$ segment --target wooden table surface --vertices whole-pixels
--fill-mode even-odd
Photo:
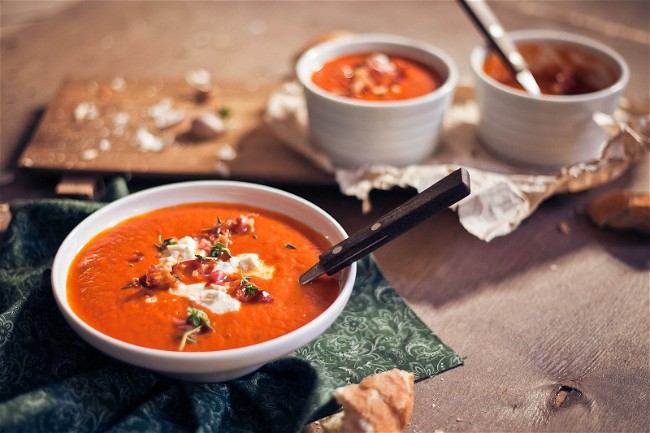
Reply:
[[[451,211],[429,220],[376,252],[376,259],[389,281],[426,323],[465,359],[465,365],[416,384],[414,416],[407,432],[462,431],[650,431],[650,241],[641,235],[596,229],[580,211],[593,197],[615,188],[648,189],[648,158],[611,184],[588,192],[553,197],[512,234],[486,243],[465,232]],[[123,76],[180,78],[191,68],[207,68],[219,79],[256,84],[280,83],[291,75],[292,57],[314,38],[332,30],[397,33],[431,42],[448,52],[458,64],[463,80],[470,81],[468,59],[471,48],[482,40],[454,1],[378,2],[155,2],[151,1],[39,2],[3,0],[1,38],[0,201],[54,195],[54,184],[61,174],[16,169],[17,163],[44,109],[51,103],[64,79],[71,77]],[[629,63],[632,77],[625,96],[647,103],[650,47],[648,1],[603,1],[495,1],[489,2],[509,29],[536,28],[562,29],[595,38],[617,49]],[[300,181],[269,178],[260,180],[305,196],[329,212],[352,232],[409,197],[412,191],[372,192],[373,212],[364,215],[357,200],[340,194],[334,183],[302,187]],[[166,180],[135,178],[129,184],[135,190]],[[558,230],[559,223],[568,223],[568,234]]]

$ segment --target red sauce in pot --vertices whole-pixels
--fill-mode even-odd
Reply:
[[[557,45],[553,46],[534,43],[518,43],[518,48],[527,63],[543,94],[548,95],[574,95],[590,93],[600,90],[613,84],[616,78],[614,71],[607,69],[596,56],[569,45]],[[511,87],[524,91],[503,63],[500,57],[491,51],[484,62],[483,68],[486,73],[496,80]]]
[[[378,53],[365,53],[339,57],[324,64],[322,68],[312,75],[312,81],[321,88],[336,95],[366,101],[392,101],[410,99],[425,95],[440,87],[442,80],[438,74],[420,63],[399,56],[395,56]]]

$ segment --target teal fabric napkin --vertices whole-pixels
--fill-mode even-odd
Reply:
[[[353,294],[343,313],[330,329],[309,345],[284,358],[268,364],[246,377],[224,383],[201,384],[178,381],[112,359],[87,344],[73,332],[57,309],[51,290],[50,276],[52,261],[63,238],[82,220],[104,204],[97,202],[59,199],[55,200],[18,201],[11,204],[12,219],[0,250],[0,432],[247,432],[298,433],[306,422],[334,413],[338,408],[331,398],[331,391],[337,387],[358,382],[365,376],[396,367],[413,372],[417,381],[462,364],[460,357],[427,328],[387,282],[371,257],[361,260]],[[119,185],[108,191],[118,196],[126,192]]]

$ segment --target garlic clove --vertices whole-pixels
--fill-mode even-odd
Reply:
[[[203,140],[217,137],[225,132],[225,126],[223,120],[219,117],[210,113],[203,113],[196,116],[192,121],[190,131],[190,135],[194,138]]]

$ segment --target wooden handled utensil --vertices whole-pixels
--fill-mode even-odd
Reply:
[[[381,246],[412,228],[429,217],[449,207],[468,195],[470,190],[469,174],[466,169],[460,168],[439,181],[380,218],[374,223],[355,233],[346,239],[330,248],[319,256],[319,261],[299,278],[300,284],[307,284],[323,274],[331,275],[350,265],[361,258],[369,254]]]

